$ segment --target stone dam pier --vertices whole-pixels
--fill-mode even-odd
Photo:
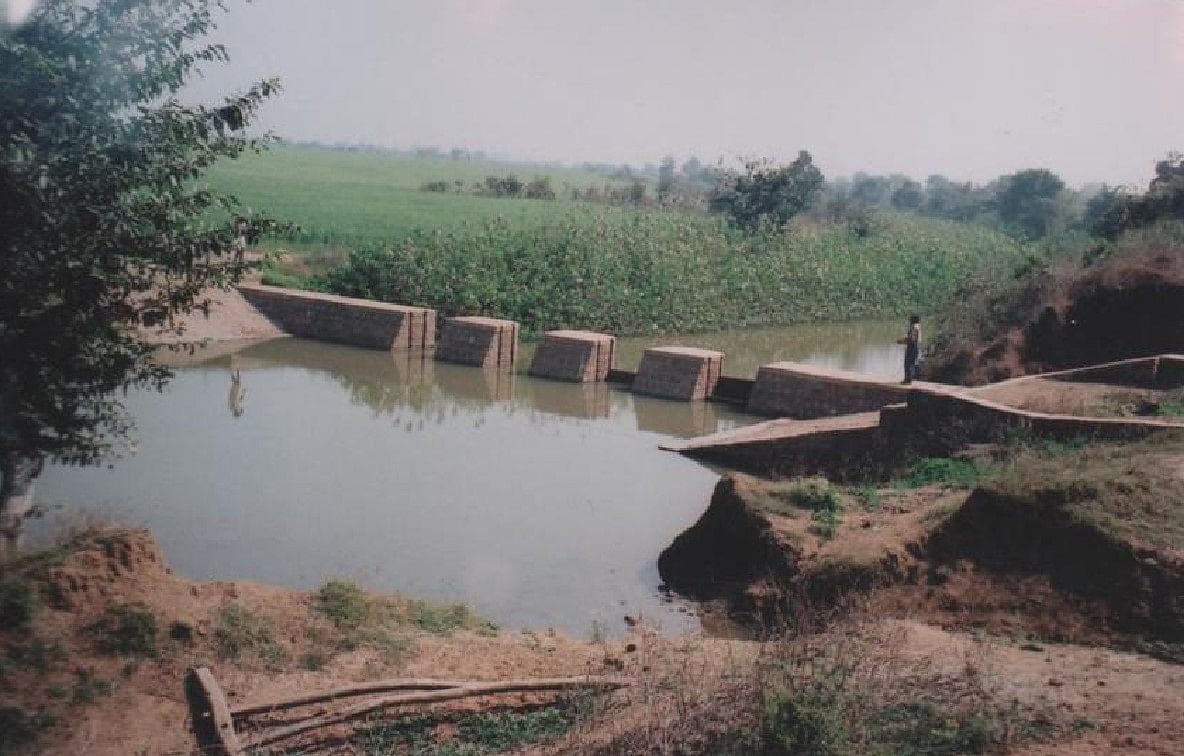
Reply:
[[[663,448],[707,461],[760,474],[797,474],[822,471],[842,459],[938,438],[955,430],[962,443],[989,443],[1017,430],[1052,437],[1131,438],[1184,425],[1166,419],[1138,417],[1095,417],[1062,412],[1037,412],[1011,400],[1038,386],[1088,383],[1158,389],[1184,387],[1184,356],[1163,355],[1022,378],[974,389],[923,382],[904,385],[892,378],[781,361],[760,367],[753,379],[724,375],[724,352],[681,346],[662,346],[646,349],[636,372],[617,369],[615,336],[573,329],[544,332],[527,372],[537,378],[581,384],[612,383],[648,396],[687,402],[727,402],[757,416],[775,418],[763,423],[667,445]],[[429,353],[438,361],[470,366],[495,374],[517,368],[520,328],[514,321],[478,316],[438,317],[434,310],[247,283],[238,288],[244,299],[285,332],[296,336],[372,349]]]

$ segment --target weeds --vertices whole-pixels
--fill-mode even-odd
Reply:
[[[214,640],[219,655],[225,659],[239,660],[245,653],[252,653],[262,660],[268,668],[276,669],[286,662],[289,656],[287,650],[274,639],[270,624],[267,620],[253,613],[240,603],[232,602],[223,606],[219,614],[217,625],[214,631]]]
[[[835,536],[842,520],[843,505],[837,491],[828,482],[812,480],[783,489],[775,489],[770,492],[775,501],[769,509],[780,514],[791,514],[781,504],[787,504],[793,508],[810,511],[813,531],[822,538],[829,540]]]
[[[413,756],[483,756],[510,751],[529,744],[557,738],[571,728],[575,720],[575,709],[569,705],[522,712],[514,711],[475,714],[459,718],[449,724],[447,737],[441,737],[441,719],[426,715],[406,718],[393,722],[382,722],[363,729],[354,738],[356,746],[369,756],[393,756],[398,753]]]

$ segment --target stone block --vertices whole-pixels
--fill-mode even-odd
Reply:
[[[703,400],[711,396],[719,379],[724,355],[722,352],[686,347],[670,347],[648,348],[643,355],[637,375],[631,388],[634,392],[663,398],[689,400]]]
[[[434,310],[255,284],[239,285],[239,291],[250,304],[288,333],[300,337],[382,350],[429,350],[434,343],[436,315]]]
[[[471,316],[446,318],[434,356],[439,360],[459,364],[489,368],[504,369],[512,368],[516,360],[518,348],[519,324],[513,321]]]
[[[763,366],[759,370],[746,407],[751,414],[800,419],[814,419],[836,415],[874,411],[886,405],[906,401],[909,388],[887,378],[790,362],[781,362]]]
[[[615,366],[616,338],[610,335],[585,331],[567,330],[558,330],[545,333],[536,350],[529,369],[529,374],[537,377],[576,382],[602,382],[606,380],[609,370]]]

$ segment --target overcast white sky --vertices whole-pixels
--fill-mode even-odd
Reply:
[[[645,163],[671,152],[678,157],[769,156],[786,159],[807,148],[827,175],[902,172],[922,178],[934,172],[981,181],[1024,167],[1050,167],[1071,182],[1145,183],[1166,151],[1184,148],[1184,1],[1175,0],[369,0],[232,0],[217,36],[231,48],[232,65],[210,70],[196,91],[210,96],[266,75],[281,75],[287,91],[267,107],[265,124],[287,138],[472,148],[523,159]]]

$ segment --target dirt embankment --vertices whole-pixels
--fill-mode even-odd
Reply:
[[[883,492],[883,502],[873,511],[861,510],[852,498],[831,538],[820,536],[808,510],[796,512],[777,497],[787,486],[731,474],[721,481],[704,516],[660,555],[659,566],[663,579],[676,590],[699,598],[724,600],[734,618],[751,627],[766,628],[771,620],[822,621],[848,606],[874,607],[880,615],[919,618],[949,629],[985,628],[1015,636],[1030,635],[1072,642],[1107,643],[1184,642],[1184,553],[1122,537],[1082,518],[1051,491],[1040,501],[985,486],[970,493],[936,487]]]
[[[460,608],[361,593],[346,586],[328,596],[245,582],[195,582],[173,574],[149,531],[98,532],[74,538],[63,547],[32,553],[15,562],[0,563],[0,754],[187,754],[195,752],[183,682],[190,666],[208,665],[234,705],[279,699],[367,680],[398,678],[497,680],[599,674],[630,676],[644,664],[654,668],[686,658],[687,648],[639,629],[632,637],[598,643],[581,642],[547,631],[524,633],[498,631]],[[303,753],[355,754],[343,739],[347,730],[315,734],[337,739],[334,748],[322,752],[296,739],[284,745]],[[499,699],[507,707],[537,705],[540,698],[520,693]],[[728,656],[727,641],[708,641],[711,655]]]
[[[1016,291],[1006,293],[1005,300],[983,305],[977,322],[963,326],[963,331],[939,340],[923,366],[924,378],[941,382],[978,385],[1034,373],[1083,366],[1135,357],[1184,351],[1184,248],[1169,248],[1132,256],[1121,256],[1087,268],[1041,274]]]

